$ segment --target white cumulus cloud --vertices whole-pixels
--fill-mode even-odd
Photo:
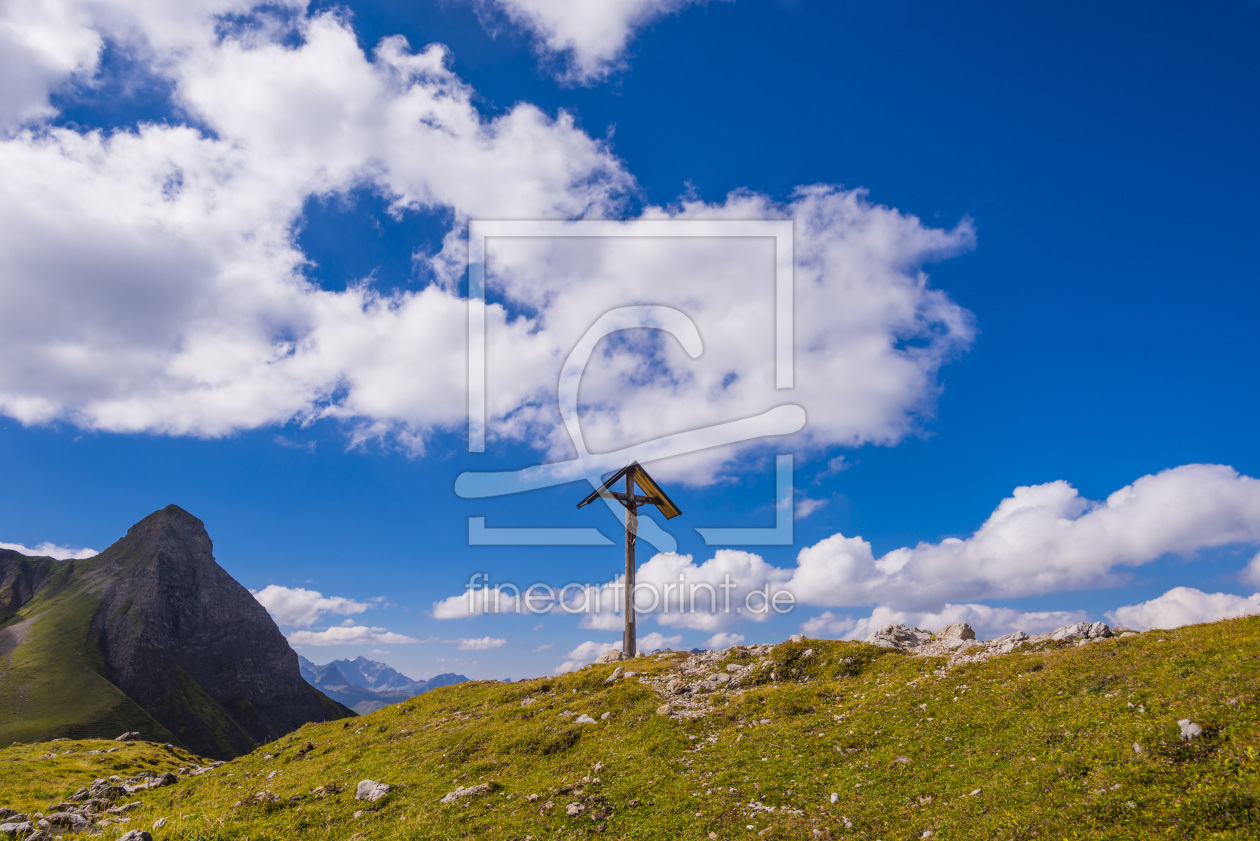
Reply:
[[[407,644],[421,642],[418,639],[389,631],[384,628],[355,625],[339,625],[320,631],[297,631],[288,635],[289,642],[296,646],[320,646],[383,644]]]
[[[544,51],[564,56],[567,61],[562,77],[570,81],[589,83],[599,80],[617,67],[629,41],[636,31],[658,19],[705,0],[538,0],[477,0],[483,9],[497,7],[513,22],[532,33]]]
[[[724,632],[720,632],[710,637],[703,643],[701,647],[716,651],[723,650],[732,646],[742,644],[745,640],[744,635],[736,633]]]
[[[565,659],[554,671],[558,674],[575,670],[592,662],[609,650],[614,649],[621,650],[622,645],[620,641],[613,643],[594,641],[584,641],[564,655]]]
[[[1251,559],[1251,560],[1240,574],[1240,580],[1245,584],[1260,589],[1260,552]]]
[[[665,649],[674,649],[682,642],[682,635],[665,635],[659,632],[652,632],[636,638],[636,646],[638,651],[649,652]]]
[[[1182,586],[1174,588],[1158,597],[1139,604],[1123,606],[1107,613],[1107,618],[1115,624],[1132,627],[1140,630],[1153,629],[1169,629],[1186,625],[1260,614],[1260,592],[1247,597],[1223,593],[1205,593],[1195,588]]]
[[[32,44],[60,35],[83,44],[47,61],[16,50],[6,60],[69,75],[93,72],[97,42],[122,38],[148,70],[170,82],[176,102],[197,124],[166,123],[98,132],[35,123],[0,140],[0,328],[9,349],[0,361],[0,412],[29,425],[65,421],[86,429],[205,436],[327,417],[343,422],[353,442],[388,436],[419,453],[435,432],[466,423],[466,301],[457,293],[469,218],[622,219],[637,183],[608,145],[581,130],[570,115],[522,103],[489,118],[476,108],[477,93],[451,71],[446,49],[436,44],[415,52],[401,37],[388,37],[366,53],[347,19],[327,12],[308,17],[300,3],[249,26],[215,28],[220,14],[250,12],[250,4],[233,0],[177,4],[182,12],[137,0],[113,3],[66,0],[47,13],[20,2],[17,27]],[[896,442],[932,412],[940,367],[969,345],[974,333],[969,314],[928,283],[923,266],[973,246],[970,222],[939,230],[853,190],[815,185],[782,202],[752,192],[643,210],[640,218],[698,225],[696,237],[498,239],[486,281],[513,309],[493,303],[487,311],[487,392],[490,440],[524,441],[562,459],[573,451],[554,407],[560,368],[570,348],[611,305],[651,302],[683,311],[705,337],[697,360],[650,330],[637,330],[599,347],[583,384],[583,427],[596,451],[757,415],[788,401],[806,409],[810,422],[795,444],[814,453],[828,446]],[[439,252],[417,258],[429,285],[382,294],[368,280],[333,290],[313,285],[297,238],[307,201],[360,191],[375,190],[401,216],[419,210],[448,211],[454,221]],[[772,320],[774,255],[764,238],[709,238],[702,225],[736,218],[791,221],[796,255],[795,389],[775,389]],[[661,476],[706,483],[743,450],[728,446],[662,463]],[[41,113],[55,79],[21,82],[11,113]],[[627,22],[674,7],[623,3]],[[650,383],[625,388],[646,366],[656,372]]]
[[[72,548],[59,546],[49,542],[42,542],[31,548],[19,543],[10,543],[0,542],[0,548],[18,552],[27,556],[49,557],[59,560],[84,559],[92,557],[98,554],[97,550],[86,548]]]
[[[898,548],[876,559],[866,541],[837,534],[801,551],[787,585],[804,604],[831,607],[878,603],[905,610],[936,611],[947,601],[1018,597],[1117,584],[1124,569],[1140,566],[1169,554],[1190,557],[1201,550],[1229,545],[1260,543],[1260,481],[1222,465],[1187,465],[1142,477],[1098,503],[1084,498],[1066,481],[1017,488],[971,537]]]
[[[488,636],[478,638],[466,638],[458,640],[458,649],[462,651],[488,650],[500,647],[506,644],[508,640],[501,638],[495,638]]]
[[[290,588],[278,585],[269,585],[259,591],[251,591],[255,598],[264,606],[279,625],[304,627],[312,625],[326,614],[353,615],[363,613],[373,605],[344,597],[334,596],[327,597],[317,591],[301,588]]]

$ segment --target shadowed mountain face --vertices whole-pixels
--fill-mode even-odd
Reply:
[[[59,736],[112,736],[130,728],[153,740],[175,741],[200,754],[216,757],[237,756],[312,721],[324,721],[353,714],[308,685],[301,677],[297,657],[262,605],[214,561],[211,541],[200,520],[173,504],[145,518],[100,555],[86,560],[61,562],[5,552],[0,560],[0,711],[0,742]]]
[[[299,657],[303,677],[319,690],[362,715],[439,687],[467,681],[468,677],[453,673],[444,673],[423,681],[416,681],[398,672],[388,665],[360,656],[352,660],[346,659],[333,661],[324,665],[317,665],[303,657]]]

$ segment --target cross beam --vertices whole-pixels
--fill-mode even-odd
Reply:
[[[615,473],[598,488],[576,506],[581,508],[599,498],[614,498],[627,508],[625,555],[625,623],[623,635],[623,654],[627,659],[636,656],[636,618],[634,604],[635,548],[638,521],[637,510],[642,505],[655,505],[668,520],[682,513],[638,462],[633,462]],[[612,487],[623,477],[625,481],[624,492],[613,491]],[[643,493],[635,493],[636,484]]]

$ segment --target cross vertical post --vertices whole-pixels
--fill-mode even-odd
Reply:
[[[626,508],[624,625],[622,655],[628,659],[637,655],[636,616],[634,600],[635,586],[635,545],[637,538],[638,519],[637,509],[644,504],[655,505],[668,520],[682,513],[660,487],[636,461],[617,472],[576,506],[580,508],[599,498],[616,499]],[[619,492],[612,490],[617,481],[625,477],[625,491]],[[636,495],[636,484],[643,493]]]
[[[634,499],[632,474],[628,471],[626,475],[626,501],[625,572],[625,622],[623,636],[623,654],[627,659],[636,656],[636,619],[634,599],[635,575],[635,545],[637,533],[637,504]]]

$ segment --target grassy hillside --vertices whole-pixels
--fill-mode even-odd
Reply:
[[[1005,656],[950,668],[941,658],[920,658],[856,643],[810,640],[779,645],[760,658],[736,648],[711,661],[682,654],[635,659],[638,676],[605,684],[615,666],[594,666],[573,674],[510,684],[478,682],[439,689],[360,719],[308,727],[211,772],[147,794],[137,826],[168,818],[156,839],[284,839],[611,838],[662,839],[857,838],[872,839],[1191,838],[1242,839],[1260,836],[1260,617]],[[750,666],[734,681],[662,713],[668,681],[728,672],[727,664]],[[35,763],[9,765],[0,750],[0,805],[12,805]],[[392,784],[391,794],[373,804],[354,800],[355,783],[366,778]],[[439,803],[448,791],[488,783],[492,790]],[[1193,741],[1182,740],[1177,719],[1191,719],[1205,731]]]
[[[0,656],[0,744],[64,736],[75,738],[111,738],[127,731],[140,731],[158,738],[173,739],[167,730],[103,676],[104,665],[89,629],[99,602],[95,596],[80,592],[65,592],[27,604],[7,625],[20,627],[24,642]]]
[[[114,775],[126,778],[149,772],[158,774],[192,766],[209,764],[210,760],[198,757],[182,749],[156,743],[85,739],[81,740],[62,739],[52,742],[12,746],[0,751],[0,805],[25,813],[39,812],[99,778]]]

